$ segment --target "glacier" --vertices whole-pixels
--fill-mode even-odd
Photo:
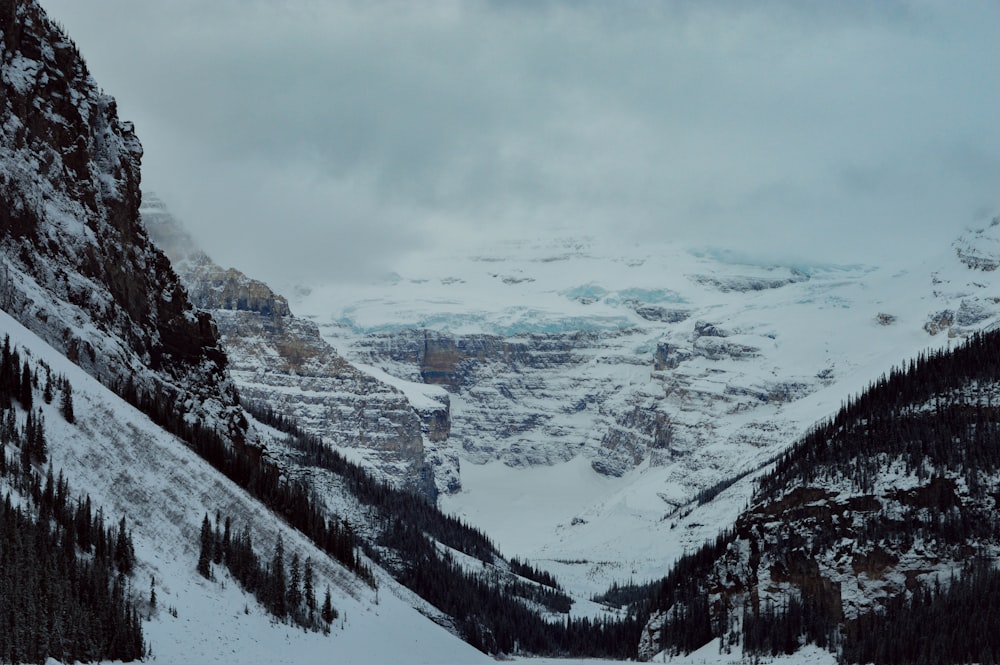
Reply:
[[[440,505],[494,536],[503,551],[549,569],[577,593],[595,593],[611,583],[657,578],[684,549],[697,546],[734,518],[752,488],[753,473],[893,364],[998,322],[997,273],[988,269],[998,228],[972,229],[933,255],[889,257],[883,265],[763,261],[732,250],[682,247],[676,244],[632,245],[582,238],[536,238],[496,245],[465,255],[442,254],[400,266],[390,278],[350,289],[324,284],[288,285],[296,311],[316,322],[323,336],[348,360],[408,382],[437,384],[449,391],[452,425],[447,445],[461,460],[461,490],[442,495]],[[721,482],[745,476],[707,505],[698,506],[697,494]]]

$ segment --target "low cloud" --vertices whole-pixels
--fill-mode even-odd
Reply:
[[[316,0],[134,3],[123,0],[43,0],[77,42],[101,84],[119,99],[122,115],[135,120],[146,149],[144,176],[217,259],[269,279],[347,282],[387,271],[402,257],[491,237],[526,235],[545,229],[713,244],[747,251],[843,262],[869,261],[944,246],[966,226],[1000,211],[1000,138],[993,119],[1000,102],[1000,8],[993,2],[698,3],[320,2]]]

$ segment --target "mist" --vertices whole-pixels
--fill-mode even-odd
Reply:
[[[135,3],[124,0],[44,0],[43,5],[76,41],[100,85],[118,99],[121,117],[134,121],[144,146],[143,187],[157,192],[217,262],[278,283],[364,281],[429,252],[536,234],[577,234],[648,242],[666,240],[806,261],[876,263],[944,248],[964,229],[1000,213],[1000,138],[995,118],[1000,102],[1000,8],[995,2],[615,2],[321,2],[317,0]]]

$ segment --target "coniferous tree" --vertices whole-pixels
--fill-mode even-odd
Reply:
[[[64,378],[62,388],[62,392],[60,404],[60,411],[64,419],[71,424],[75,423],[75,418],[72,393],[72,387],[69,381]]]
[[[211,564],[213,544],[213,537],[212,530],[207,513],[206,513],[203,519],[201,530],[199,560],[198,558],[197,570],[201,575],[207,579],[211,579]]]
[[[316,600],[314,586],[314,572],[311,557],[307,557],[305,561],[303,579],[303,592],[305,605],[308,612],[309,619],[312,620],[316,609]]]
[[[49,464],[46,473],[46,479],[44,489],[40,497],[39,504],[39,520],[44,522],[48,520],[52,515],[55,505],[55,481],[51,464]]]
[[[12,360],[12,352],[9,335],[5,335],[1,353],[0,354],[0,408],[5,409],[9,409],[11,405],[11,396],[13,392],[13,370],[11,366]]]
[[[33,452],[32,448],[35,441],[35,420],[33,412],[29,410],[26,417],[25,424],[20,444],[21,446],[20,453],[21,464],[22,468],[26,469],[30,467]]]
[[[43,399],[46,404],[50,404],[52,401],[54,396],[53,391],[51,369],[46,366],[45,371],[46,375],[43,393]]]
[[[225,523],[222,541],[222,557],[227,563],[229,559],[231,551],[231,518],[227,515],[225,519]]]
[[[331,594],[329,586],[327,586],[321,611],[321,616],[324,622],[328,624],[332,623],[337,616],[336,611],[333,609],[331,601]]]
[[[219,564],[223,563],[224,553],[223,536],[220,527],[220,521],[221,521],[219,513],[217,511],[213,539],[213,552],[212,559],[214,564]]]
[[[134,548],[131,537],[126,528],[126,518],[123,516],[120,521],[114,549],[113,560],[119,572],[127,575],[131,573],[134,568],[135,560]]]
[[[47,444],[44,429],[44,416],[39,408],[35,421],[34,439],[31,445],[31,454],[34,460],[43,465],[48,459],[47,454]]]
[[[273,614],[283,619],[287,614],[286,595],[287,584],[284,563],[284,548],[282,536],[279,532],[270,569],[270,591],[269,598]]]
[[[25,359],[22,367],[19,391],[19,399],[24,409],[30,411],[33,407],[33,395],[31,371],[27,359]]]
[[[14,411],[8,405],[0,422],[0,444],[6,444],[15,441],[18,435],[16,417]]]
[[[302,602],[301,573],[299,556],[296,551],[292,556],[290,564],[290,571],[286,596],[288,612],[295,617],[299,615]]]
[[[88,494],[82,502],[78,500],[77,508],[74,521],[76,526],[77,534],[77,541],[83,552],[89,553],[94,543],[94,539],[92,535],[93,513],[91,500]]]

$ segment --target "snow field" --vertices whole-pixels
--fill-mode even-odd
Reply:
[[[199,458],[179,440],[160,429],[5,313],[0,311],[0,330],[31,359],[44,359],[56,373],[65,374],[73,386],[77,424],[69,425],[60,417],[56,405],[41,404],[54,471],[65,473],[75,497],[89,494],[96,507],[102,507],[109,525],[125,515],[134,540],[138,565],[132,580],[143,614],[147,614],[150,579],[156,577],[157,607],[143,627],[155,663],[476,663],[490,660],[415,610],[416,599],[378,571],[380,589],[377,594]],[[257,555],[269,560],[279,533],[285,542],[286,562],[294,551],[314,561],[317,594],[321,597],[328,583],[340,617],[329,637],[276,622],[219,567],[215,567],[216,581],[207,581],[195,572],[201,519],[207,512],[213,519],[216,511],[232,517],[235,529],[250,523]]]
[[[387,373],[398,377],[397,387],[414,376],[414,367],[386,361],[373,364],[360,342],[367,334],[421,327],[457,335],[602,330],[608,335],[600,348],[583,348],[590,361],[525,377],[531,388],[503,405],[491,380],[451,395],[452,435],[449,444],[461,459],[462,492],[441,498],[441,506],[486,532],[504,552],[552,572],[571,593],[586,598],[613,583],[642,582],[662,576],[676,558],[731,525],[752,494],[752,475],[703,506],[690,504],[696,492],[719,481],[760,467],[884,372],[927,349],[950,345],[949,330],[932,337],[923,327],[931,315],[947,309],[956,313],[966,302],[983,303],[982,327],[997,321],[998,273],[970,270],[949,247],[929,257],[893,256],[883,266],[765,265],[718,250],[688,251],[676,245],[632,246],[597,245],[586,239],[540,238],[402,267],[385,283],[346,289],[331,285],[285,291],[297,293],[293,308],[313,319],[341,354],[384,379]],[[603,432],[617,424],[608,414],[666,399],[659,407],[693,439],[679,442],[681,454],[652,466],[647,459],[618,479],[602,476],[589,467]],[[719,340],[757,349],[749,358],[696,355],[673,369],[655,373],[651,355],[660,341],[686,348]],[[490,430],[531,413],[546,414],[545,426],[494,440]],[[688,319],[674,323],[645,320],[636,305],[688,311]],[[697,321],[711,322],[728,332],[728,338],[692,337]],[[577,412],[565,407],[605,391],[600,416],[587,407]],[[965,251],[1000,232],[992,227],[963,236]],[[793,391],[787,399],[767,400],[757,396],[787,386]],[[525,462],[528,458],[551,460],[549,465]],[[785,284],[755,290],[752,285]]]

